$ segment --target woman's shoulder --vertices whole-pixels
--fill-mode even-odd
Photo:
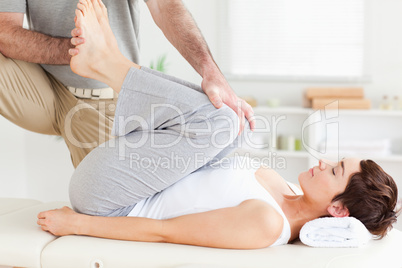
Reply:
[[[284,220],[282,216],[273,206],[262,200],[256,199],[249,199],[242,202],[239,206],[242,206],[249,214],[248,216],[255,221],[259,222],[261,226],[262,230],[268,231],[270,235],[275,236],[279,236],[282,232],[283,226],[284,224]]]
[[[262,164],[257,170],[256,173],[263,174],[267,176],[274,177],[282,178],[283,179],[278,172],[277,172],[272,168],[266,165]]]

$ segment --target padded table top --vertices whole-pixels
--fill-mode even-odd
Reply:
[[[0,215],[0,265],[25,267],[60,268],[116,267],[120,268],[129,267],[179,267],[183,268],[256,267],[306,267],[310,268],[319,267],[333,268],[338,267],[402,267],[402,257],[400,253],[402,246],[402,233],[398,230],[392,230],[387,237],[380,241],[374,240],[360,248],[314,248],[306,246],[299,242],[292,244],[269,248],[253,250],[236,250],[220,249],[163,243],[155,243],[122,241],[81,236],[67,236],[58,238],[46,232],[42,231],[36,223],[36,215],[41,211],[61,207],[69,204],[65,202],[56,202],[33,205],[12,212]],[[23,204],[16,200],[16,204]],[[9,205],[13,202],[8,199]]]
[[[0,198],[0,215],[6,214],[24,208],[36,205],[41,204],[41,202],[36,200],[30,199],[9,198]]]
[[[361,248],[314,248],[304,245],[300,242],[276,247],[253,250],[238,250],[220,249],[174,244],[121,241],[89,237],[73,236],[61,237],[50,244],[43,250],[43,267],[64,268],[74,267],[79,268],[88,267],[88,263],[92,263],[92,267],[186,267],[190,268],[231,267],[289,267],[324,268],[388,267],[402,268],[402,259],[399,253],[402,247],[402,232],[393,229],[387,237],[380,241],[373,241]]]
[[[24,208],[20,208],[12,212],[7,213],[0,216],[0,265],[23,267],[41,267],[41,253],[48,244],[57,238],[51,234],[43,231],[41,229],[37,224],[37,214],[42,211],[56,208],[69,204],[65,202],[43,203],[38,202],[39,204],[28,206]],[[18,207],[18,204],[23,204],[20,199],[15,199],[15,206],[11,204],[13,203],[12,200],[7,200],[11,207]],[[4,200],[0,198],[0,204]]]

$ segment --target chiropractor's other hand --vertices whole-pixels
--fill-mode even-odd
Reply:
[[[239,135],[244,130],[245,122],[245,118],[249,121],[251,130],[254,130],[255,127],[254,112],[251,106],[246,102],[235,94],[230,86],[224,77],[221,72],[217,72],[208,75],[204,75],[203,80],[201,84],[202,88],[206,94],[213,105],[217,108],[222,107],[223,103],[233,109],[239,117],[240,121],[240,128]]]

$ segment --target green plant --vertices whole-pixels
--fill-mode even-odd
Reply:
[[[165,73],[166,71],[166,65],[167,67],[166,60],[167,54],[163,54],[165,55],[161,55],[156,61],[156,65],[154,65],[154,61],[151,61],[150,65],[150,69],[154,69],[161,72]]]

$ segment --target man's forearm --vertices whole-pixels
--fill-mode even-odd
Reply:
[[[207,44],[193,18],[182,2],[179,0],[174,0],[172,1],[157,1],[159,6],[159,14],[155,16],[155,20],[167,38],[202,77],[211,69],[215,70],[219,69],[214,61]]]
[[[37,32],[27,30],[19,26],[12,26],[10,27],[0,27],[7,30],[0,31],[0,52],[5,56],[15,59],[42,64],[69,64],[70,60],[70,56],[68,53],[69,48],[73,47],[70,42],[70,38],[61,38],[53,37]]]
[[[191,15],[185,7],[181,0],[148,0],[147,4],[155,22],[169,40],[181,54],[193,67],[202,77],[201,87],[213,105],[219,109],[224,103],[231,108],[240,117],[240,129],[239,134],[243,131],[245,124],[245,118],[249,119],[251,131],[255,126],[255,122],[253,118],[253,111],[251,106],[236,96],[229,84],[215,62],[212,56],[205,40]]]

